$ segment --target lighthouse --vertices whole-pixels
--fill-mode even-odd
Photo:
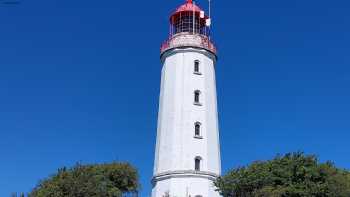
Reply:
[[[152,183],[152,197],[220,197],[219,193],[215,189],[213,182],[221,173],[221,168],[219,134],[217,102],[215,71],[215,66],[217,59],[217,50],[210,37],[210,26],[211,20],[209,16],[191,0],[187,0],[184,4],[177,8],[170,16],[169,38],[161,46],[160,57],[162,65],[157,134],[154,168]]]

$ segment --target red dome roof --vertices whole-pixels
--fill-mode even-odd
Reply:
[[[173,15],[177,14],[177,13],[190,11],[193,12],[193,11],[197,12],[201,12],[202,10],[201,8],[194,4],[193,4],[192,0],[187,0],[187,2],[179,7],[177,9]]]

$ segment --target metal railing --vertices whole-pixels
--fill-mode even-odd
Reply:
[[[200,34],[186,33],[181,33],[171,36],[169,39],[162,43],[161,48],[160,47],[161,54],[170,49],[176,48],[179,47],[187,47],[185,46],[192,47],[196,47],[205,49],[215,54],[216,56],[217,52],[217,51],[215,46],[213,42],[206,36]]]

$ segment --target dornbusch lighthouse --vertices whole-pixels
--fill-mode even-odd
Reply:
[[[215,77],[216,49],[210,38],[209,31],[210,19],[192,0],[188,0],[182,5],[170,16],[170,38],[161,45],[161,52],[162,72],[159,107],[157,139],[154,169],[152,197],[161,197],[165,196],[176,197],[219,197],[219,193],[215,191],[213,182],[220,174],[221,168],[218,121],[216,87]]]

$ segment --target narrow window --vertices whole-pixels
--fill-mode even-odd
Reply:
[[[195,60],[194,63],[194,72],[198,74],[199,72],[200,74],[200,68],[199,67],[200,63],[199,60]]]
[[[195,124],[195,135],[196,137],[200,137],[201,135],[201,130],[200,132],[201,128],[201,123],[197,122]]]
[[[195,160],[195,171],[200,171],[201,158],[200,157],[196,157]]]
[[[198,90],[196,90],[194,94],[194,102],[197,104],[201,103],[200,102],[200,97],[199,99],[200,95],[200,91]]]

